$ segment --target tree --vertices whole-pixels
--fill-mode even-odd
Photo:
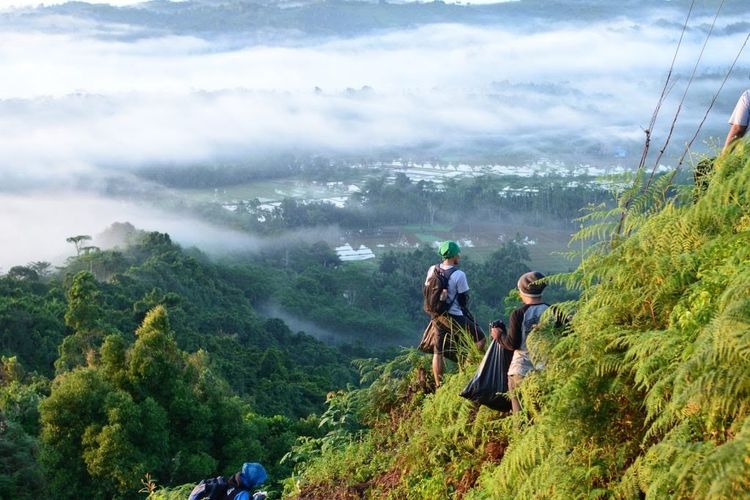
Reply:
[[[115,222],[105,229],[101,234],[97,235],[97,241],[101,244],[103,248],[124,248],[134,243],[135,243],[137,237],[142,231],[137,230],[130,222]]]
[[[478,268],[478,272],[470,274],[474,276],[481,276],[486,278],[476,280],[471,284],[486,305],[498,308],[509,291],[514,288],[519,277],[530,269],[526,263],[531,259],[526,248],[514,242],[503,243],[500,248],[492,253]]]
[[[75,275],[67,294],[68,304],[64,317],[66,325],[74,330],[73,334],[65,338],[59,348],[60,356],[55,362],[55,367],[59,373],[86,364],[88,354],[93,352],[103,333],[100,323],[103,316],[103,310],[99,303],[99,291],[94,277],[90,272],[82,271]]]
[[[119,496],[123,497],[132,496],[138,488],[141,479],[148,471],[160,470],[167,456],[168,444],[167,413],[150,397],[137,404],[129,393],[119,390],[108,393],[105,399],[106,423],[101,427],[88,427],[82,438],[83,446],[83,458],[91,478],[100,484],[110,497]]]
[[[71,286],[67,292],[68,306],[64,316],[66,325],[78,332],[89,332],[95,329],[102,316],[102,310],[98,300],[99,296],[99,291],[94,276],[90,272],[82,271],[74,276]]]
[[[42,278],[48,277],[51,273],[51,269],[52,263],[45,261],[35,261],[29,263],[27,267],[33,270]]]
[[[8,273],[8,277],[15,280],[24,281],[39,281],[39,274],[34,270],[29,267],[23,266],[15,266],[10,269]]]
[[[136,332],[137,339],[130,353],[128,369],[128,376],[133,387],[143,395],[147,394],[155,398],[159,403],[166,403],[174,394],[175,388],[182,370],[182,360],[170,328],[168,315],[165,307],[160,305],[148,312],[141,326]]]
[[[2,356],[0,359],[0,385],[5,385],[9,383],[22,381],[25,375],[23,368],[15,356],[10,357]]]
[[[42,462],[47,469],[53,491],[63,490],[56,498],[136,498],[140,480],[147,471],[165,483],[188,482],[242,463],[247,445],[236,441],[238,436],[255,439],[247,434],[247,426],[241,417],[250,410],[236,398],[231,398],[227,383],[210,373],[206,356],[189,357],[176,347],[166,310],[162,305],[149,312],[138,331],[135,344],[128,350],[119,335],[111,335],[106,338],[96,362],[61,374],[54,381],[50,397],[41,404],[41,436],[43,444]]]
[[[54,363],[56,373],[60,373],[71,370],[77,367],[84,366],[87,360],[87,356],[90,347],[89,343],[85,341],[83,335],[73,334],[64,338],[59,347],[59,356]]]
[[[431,196],[427,200],[427,209],[429,220],[429,225],[434,225],[435,217],[438,211],[438,206],[435,202]]]
[[[101,347],[99,361],[104,378],[114,385],[120,387],[125,387],[127,384],[127,368],[126,359],[127,345],[124,339],[119,335],[112,334],[106,337]]]
[[[3,355],[0,359],[0,413],[4,414],[6,418],[20,424],[26,433],[32,436],[39,435],[39,413],[38,409],[39,403],[48,393],[48,380],[35,374],[30,375],[26,374],[15,357],[8,358]]]
[[[44,492],[46,482],[43,473],[36,460],[36,456],[38,452],[38,441],[25,432],[20,423],[8,420],[0,411],[0,498],[27,500],[45,497]]]
[[[83,438],[86,433],[92,433],[106,422],[106,397],[113,389],[94,367],[86,367],[61,374],[55,379],[50,396],[40,404],[41,435],[42,449],[40,455],[40,460],[46,470],[46,480],[57,498],[65,499],[92,498],[101,498],[105,496],[101,490],[102,484],[92,482],[84,457],[85,446]]]
[[[91,236],[87,235],[76,235],[78,236],[73,236],[66,238],[66,242],[72,243],[75,247],[77,256],[80,256],[83,247],[85,242],[92,240]]]

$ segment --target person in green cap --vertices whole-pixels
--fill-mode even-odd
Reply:
[[[458,268],[460,260],[460,248],[456,241],[443,241],[439,246],[438,252],[443,262],[432,266],[428,270],[425,288],[437,279],[446,284],[442,299],[444,311],[428,311],[432,317],[432,324],[436,330],[435,340],[433,350],[432,370],[436,386],[440,386],[444,369],[444,356],[455,356],[455,336],[462,330],[467,330],[480,350],[484,348],[485,338],[484,333],[471,316],[468,309],[468,295],[469,287],[466,274]]]

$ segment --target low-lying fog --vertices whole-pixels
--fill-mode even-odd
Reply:
[[[271,240],[223,227],[219,227],[193,217],[167,212],[125,201],[109,199],[85,193],[48,191],[29,194],[0,194],[0,204],[2,211],[0,218],[0,231],[4,241],[0,254],[0,274],[7,272],[13,265],[23,265],[36,260],[46,260],[58,265],[63,264],[66,258],[75,255],[75,246],[65,241],[69,236],[88,235],[93,238],[92,245],[103,245],[96,237],[114,222],[129,222],[141,230],[167,232],[173,240],[185,246],[198,246],[204,251],[216,255],[267,249],[285,243],[285,239],[306,241],[333,240],[338,236],[338,229],[330,227],[296,231],[278,239]]]
[[[97,194],[95,178],[130,172],[153,163],[190,164],[273,153],[417,156],[535,160],[542,157],[574,162],[582,154],[599,160],[603,166],[636,162],[643,136],[674,53],[687,10],[676,4],[643,2],[643,10],[624,9],[605,19],[561,18],[559,23],[525,30],[523,23],[465,24],[443,22],[389,30],[367,31],[343,38],[294,35],[288,42],[278,41],[284,26],[264,44],[241,33],[187,34],[169,27],[145,35],[130,13],[117,22],[60,14],[52,10],[0,11],[0,58],[4,70],[0,85],[0,229],[10,239],[0,250],[0,267],[53,257],[54,243],[72,234],[95,233],[117,220],[129,220],[137,226],[168,231],[191,244],[202,238],[208,229],[134,204],[104,199]],[[674,142],[663,162],[676,161],[747,34],[750,16],[720,15],[684,105]],[[675,66],[676,82],[655,129],[654,144],[661,143],[713,20],[707,10],[692,18]],[[742,88],[749,86],[747,53],[720,97],[700,136],[705,140],[725,134],[727,118]],[[67,195],[48,194],[63,189]]]

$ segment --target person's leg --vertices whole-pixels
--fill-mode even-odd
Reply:
[[[518,391],[523,379],[523,375],[508,375],[508,384],[509,394],[511,399],[512,409],[513,414],[517,414],[521,411],[520,398],[520,394],[516,391]]]
[[[444,368],[444,359],[442,353],[434,352],[433,355],[432,365],[432,369],[436,387],[440,387],[442,379]]]
[[[444,370],[444,358],[445,336],[443,331],[439,328],[437,328],[433,350],[432,369],[436,388],[440,387]]]

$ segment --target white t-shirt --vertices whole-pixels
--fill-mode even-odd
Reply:
[[[448,284],[448,303],[453,302],[447,313],[457,316],[464,316],[456,298],[458,293],[466,293],[469,289],[466,274],[461,270],[455,270],[450,276]],[[428,278],[432,275],[435,266],[434,265],[429,268],[425,284],[426,286]],[[444,264],[440,264],[440,268],[444,270],[450,269],[455,266],[445,266]]]
[[[729,124],[735,125],[748,126],[750,122],[750,90],[747,90],[741,95],[729,120]]]

